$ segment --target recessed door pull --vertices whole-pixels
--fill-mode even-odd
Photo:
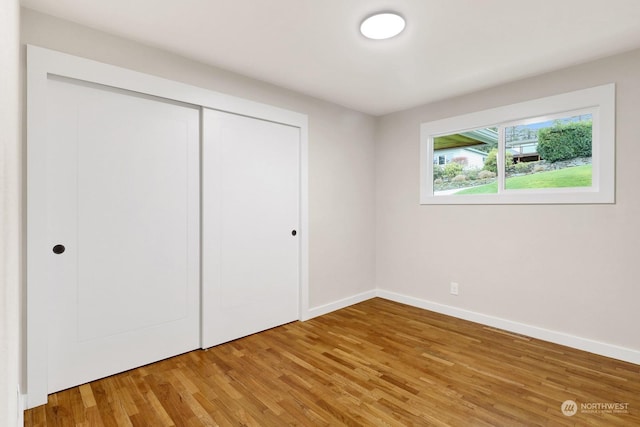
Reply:
[[[53,252],[56,254],[60,254],[64,253],[66,249],[64,245],[58,244],[53,247]]]

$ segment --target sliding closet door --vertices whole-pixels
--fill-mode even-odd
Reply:
[[[300,133],[299,128],[237,115],[205,109],[203,124],[203,199],[202,270],[203,278],[202,325],[203,347],[209,347],[296,320],[299,316],[299,249]]]
[[[47,91],[46,169],[33,173],[46,183],[46,234],[30,238],[30,243],[38,246],[31,261],[42,265],[29,267],[34,271],[44,269],[48,293],[48,392],[53,392],[188,351],[199,347],[199,110],[193,107],[68,79],[49,77]]]

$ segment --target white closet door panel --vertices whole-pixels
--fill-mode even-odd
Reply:
[[[203,174],[203,303],[203,346],[208,347],[299,319],[299,240],[300,136],[298,128],[216,111],[204,110]]]
[[[52,392],[185,352],[199,347],[199,184],[198,173],[199,109],[122,91],[93,86],[71,80],[50,78],[48,82],[47,225],[50,276],[48,391]],[[65,244],[66,252],[56,255],[50,249],[57,244]]]

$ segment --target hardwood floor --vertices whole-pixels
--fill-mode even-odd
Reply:
[[[427,426],[640,425],[640,366],[595,355],[380,299],[375,299],[305,322],[296,322],[210,349],[192,352],[51,395],[48,404],[25,412],[25,426],[341,426]],[[577,413],[569,418],[561,413],[561,404],[568,400],[576,401]],[[605,413],[597,404],[619,403],[628,413]]]

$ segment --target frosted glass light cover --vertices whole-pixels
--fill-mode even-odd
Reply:
[[[394,13],[381,13],[369,17],[362,22],[360,29],[361,33],[366,37],[370,39],[379,40],[391,38],[397,35],[403,31],[405,27],[405,19]]]

